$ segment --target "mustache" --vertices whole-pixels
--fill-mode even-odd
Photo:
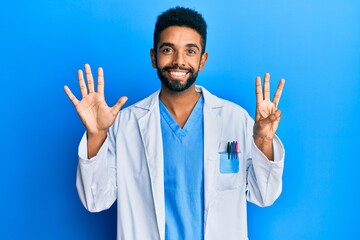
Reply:
[[[175,66],[167,66],[163,68],[162,67],[162,71],[177,70],[182,70],[187,71],[192,74],[194,71],[192,68],[186,68]]]

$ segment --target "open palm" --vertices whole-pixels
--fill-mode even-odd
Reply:
[[[97,134],[99,132],[106,131],[113,123],[118,113],[121,108],[125,103],[128,99],[125,97],[121,97],[118,101],[113,107],[109,107],[105,101],[104,92],[104,78],[103,69],[101,68],[98,69],[98,81],[97,92],[95,91],[94,86],[94,82],[90,66],[87,64],[85,64],[85,69],[87,84],[87,88],[84,79],[83,71],[81,70],[78,71],[78,77],[80,89],[82,97],[83,98],[79,101],[67,86],[64,87],[65,92],[74,105],[78,114],[86,128],[89,133]]]

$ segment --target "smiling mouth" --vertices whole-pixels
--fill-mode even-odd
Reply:
[[[188,73],[189,72],[177,71],[168,71],[168,73],[172,78],[179,79],[184,78]]]

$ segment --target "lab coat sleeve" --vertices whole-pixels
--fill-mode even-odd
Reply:
[[[250,155],[247,159],[247,200],[259,206],[263,207],[272,205],[279,196],[282,190],[282,179],[284,164],[284,159],[285,153],[284,148],[279,138],[276,135],[273,140],[274,157],[274,161],[268,160],[266,156],[258,149],[254,142],[253,138],[251,136],[251,150]]]
[[[93,212],[98,212],[110,208],[116,199],[116,193],[117,189],[116,184],[116,172],[114,142],[114,138],[110,130],[106,139],[100,149],[97,155],[90,159],[87,158],[87,138],[85,133],[79,145],[78,153],[79,159],[76,181],[76,185],[80,200],[88,211]]]

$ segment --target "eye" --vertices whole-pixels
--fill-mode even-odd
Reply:
[[[162,53],[167,54],[171,54],[173,51],[173,49],[169,47],[164,48],[162,49]]]
[[[196,54],[196,50],[194,49],[188,49],[187,52],[188,55],[195,55]]]

